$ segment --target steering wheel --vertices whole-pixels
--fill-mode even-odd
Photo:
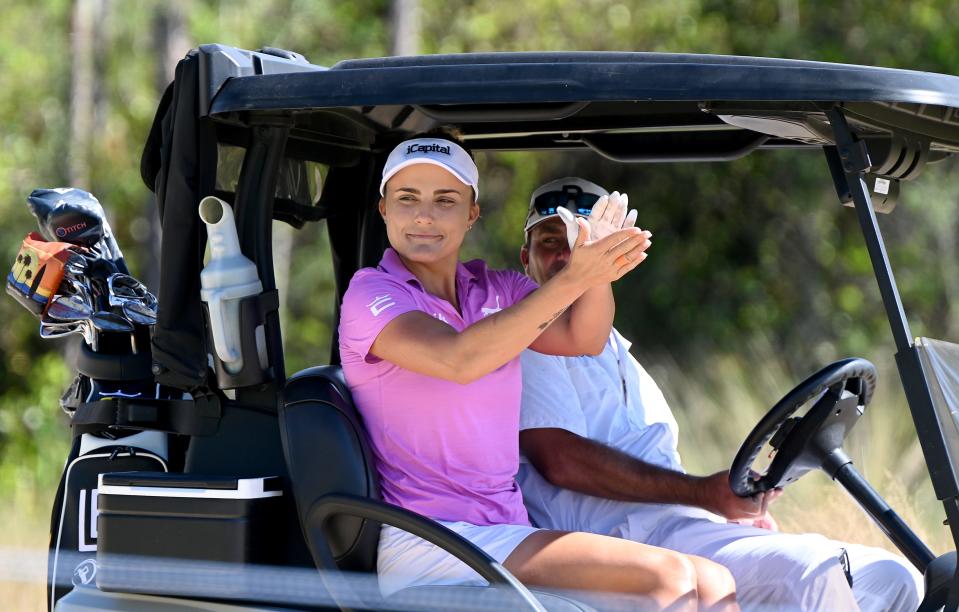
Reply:
[[[794,482],[807,472],[814,469],[824,469],[832,477],[838,469],[850,461],[842,449],[844,439],[861,416],[872,397],[875,388],[876,370],[873,364],[862,358],[850,358],[830,364],[806,379],[781,399],[759,422],[746,438],[733,461],[729,474],[730,486],[737,495],[747,497]],[[765,473],[755,479],[751,466],[767,442],[772,446],[774,456]],[[804,404],[815,399],[815,403],[804,416],[793,416]]]

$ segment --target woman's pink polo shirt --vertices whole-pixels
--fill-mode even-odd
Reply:
[[[537,288],[535,283],[518,272],[489,270],[480,259],[457,265],[456,288],[463,316],[447,301],[426,292],[393,249],[387,249],[377,268],[364,268],[356,272],[343,299],[339,329],[340,354],[346,379],[367,428],[381,480],[384,500],[437,520],[462,521],[478,525],[505,524],[530,524],[515,477],[519,463],[518,432],[521,390],[521,367],[517,358],[473,383],[462,385],[407,370],[369,354],[370,347],[382,329],[397,316],[415,309],[427,313],[460,331],[484,317],[510,306]]]

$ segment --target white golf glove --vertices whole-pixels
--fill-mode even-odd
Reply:
[[[587,220],[590,226],[590,233],[589,240],[599,240],[620,229],[634,226],[639,212],[635,208],[627,212],[628,202],[627,194],[615,191],[608,196],[603,196],[595,203]],[[572,212],[561,206],[557,211],[566,226],[567,236],[571,251],[574,247],[579,231],[579,227]]]

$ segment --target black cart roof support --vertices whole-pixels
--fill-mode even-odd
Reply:
[[[897,348],[900,352],[912,346],[912,337],[898,290],[865,181],[865,174],[872,166],[866,143],[854,136],[844,115],[837,106],[826,112],[835,135],[835,155],[827,147],[827,161],[832,165],[841,163],[841,169],[832,168],[834,178],[839,170],[846,179],[846,190],[852,197],[885,307]]]
[[[242,252],[255,263],[264,293],[276,290],[272,249],[272,225],[277,177],[282,160],[291,122],[289,118],[282,115],[257,115],[251,119],[251,143],[245,154],[234,204],[237,230]],[[270,382],[259,393],[266,392],[262,399],[275,398],[275,390],[281,388],[286,378],[278,313],[276,309],[266,312],[265,331],[269,360]]]
[[[866,144],[853,133],[841,109],[838,106],[826,111],[835,137],[836,147],[826,147],[826,155],[841,200],[847,193],[853,200],[897,348],[896,360],[906,397],[937,497],[943,501],[955,543],[959,546],[959,479],[937,418],[929,385],[909,329],[908,323],[878,224],[870,195],[865,183],[865,173],[872,165]],[[927,550],[903,551],[912,559],[928,557]],[[909,529],[902,523],[897,529]]]

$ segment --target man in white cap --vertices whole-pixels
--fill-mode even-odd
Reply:
[[[915,610],[922,595],[921,577],[903,558],[879,549],[833,541],[817,534],[782,534],[766,512],[766,504],[779,494],[775,491],[756,498],[738,498],[730,489],[727,470],[703,478],[685,473],[677,450],[678,426],[658,386],[629,352],[630,343],[613,329],[603,352],[597,356],[559,357],[524,351],[521,356],[523,375],[520,444],[524,459],[517,476],[531,520],[540,527],[601,533],[704,557],[726,566],[736,579],[739,603],[745,609],[816,609]],[[636,211],[626,214],[628,197],[580,178],[568,177],[547,183],[532,193],[521,256],[525,272],[541,285],[566,266],[578,230],[570,221],[573,215],[589,218],[593,236],[619,228],[593,227],[594,219],[612,217],[632,226]],[[609,206],[618,209],[617,215],[604,214]]]

